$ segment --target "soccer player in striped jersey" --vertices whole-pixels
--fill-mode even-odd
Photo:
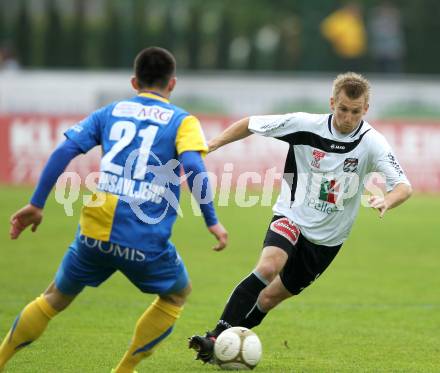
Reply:
[[[209,143],[209,150],[213,151],[231,142],[242,139],[254,133],[263,136],[273,137],[289,144],[281,192],[273,208],[274,215],[270,221],[260,258],[255,268],[233,291],[216,326],[204,336],[195,335],[190,340],[189,347],[197,350],[197,357],[205,362],[212,361],[214,340],[223,330],[235,326],[251,328],[260,324],[268,312],[284,300],[297,295],[319,277],[332,261],[347,238],[357,215],[366,179],[371,172],[381,172],[386,180],[386,194],[369,197],[369,205],[378,210],[381,218],[390,209],[399,205],[411,196],[411,186],[385,138],[363,119],[369,107],[370,86],[368,81],[358,73],[340,74],[335,80],[330,105],[332,113],[326,114],[293,113],[282,115],[254,116],[240,120],[233,124]]]
[[[52,318],[67,307],[86,286],[97,287],[118,269],[142,292],[159,295],[139,319],[129,348],[113,371],[119,373],[132,372],[142,359],[151,355],[160,342],[171,333],[191,289],[187,271],[175,247],[170,241],[171,230],[177,216],[180,187],[180,163],[188,177],[188,185],[199,202],[208,229],[218,241],[213,250],[221,251],[227,245],[227,233],[217,218],[212,202],[202,203],[209,200],[210,192],[202,155],[208,151],[199,120],[182,109],[170,103],[169,98],[176,84],[176,64],[173,55],[162,48],[152,47],[142,50],[136,57],[134,64],[135,75],[130,82],[137,93],[135,97],[110,104],[96,111],[65,132],[66,139],[50,157],[29,204],[14,214],[11,219],[10,237],[15,240],[29,226],[35,232],[43,217],[43,209],[48,196],[57,179],[74,157],[97,146],[102,147],[101,173],[97,192],[82,210],[77,235],[67,251],[54,279],[43,294],[30,303],[20,312],[0,347],[0,371],[17,351],[35,341],[43,332]],[[198,179],[202,185],[196,185]]]

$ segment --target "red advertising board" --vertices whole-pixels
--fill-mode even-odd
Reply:
[[[69,116],[21,115],[17,116],[0,116],[0,152],[2,161],[0,165],[0,182],[10,184],[35,183],[47,159],[55,147],[63,138],[63,132],[81,118]],[[374,122],[375,128],[385,135],[393,148],[408,177],[416,190],[424,192],[440,192],[440,122],[422,123],[406,121]],[[248,184],[252,183],[256,187],[261,186],[270,178],[278,179],[283,171],[285,156],[287,152],[287,145],[276,140],[255,136],[251,136],[242,141],[231,144],[207,157],[208,170],[217,175],[217,184],[224,182],[240,182],[239,176],[249,172],[253,175],[244,178]],[[96,148],[86,155],[76,158],[69,167],[70,171],[78,172],[83,181],[90,172],[99,170],[100,151]],[[222,131],[235,118],[206,116],[201,117],[206,137],[210,138]]]

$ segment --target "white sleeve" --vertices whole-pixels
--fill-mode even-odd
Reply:
[[[378,172],[384,175],[386,180],[386,186],[387,192],[391,191],[397,184],[402,183],[409,185],[411,185],[397,159],[389,144],[383,136],[379,135],[377,139],[373,145],[373,162],[372,167],[374,171]]]
[[[264,136],[271,137],[281,137],[291,133],[295,132],[298,122],[299,117],[298,113],[288,113],[290,114],[277,115],[250,116],[248,128],[250,132]]]

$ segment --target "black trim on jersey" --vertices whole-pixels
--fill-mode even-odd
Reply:
[[[289,150],[286,158],[283,177],[287,184],[290,184],[290,180],[287,180],[285,175],[288,174],[293,175],[293,178],[290,186],[291,188],[291,196],[290,200],[294,202],[297,185],[298,181],[297,172],[297,167],[294,148],[293,146],[289,146]]]
[[[352,138],[356,136],[360,131],[364,123],[364,121],[362,120],[358,128],[353,135],[349,136]]]
[[[329,132],[333,135],[331,127],[332,127],[331,125],[333,114],[330,114],[328,118],[328,126]]]
[[[308,145],[315,148],[322,150],[329,153],[335,153],[342,154],[350,152],[356,148],[359,144],[366,133],[367,133],[371,130],[369,128],[356,140],[352,142],[342,142],[329,139],[320,136],[314,133],[305,131],[301,131],[292,133],[281,137],[277,137],[277,139],[287,142],[291,145]]]
[[[331,125],[333,114],[330,114],[328,118],[328,128],[329,132],[333,135],[332,131],[332,127]],[[350,137],[352,138],[356,136],[360,131],[364,123],[363,119],[357,129]]]

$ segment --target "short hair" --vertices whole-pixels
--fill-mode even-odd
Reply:
[[[346,72],[348,73],[339,74],[335,79],[333,83],[333,97],[335,100],[342,90],[350,99],[357,99],[363,95],[364,95],[367,103],[369,102],[370,94],[370,84],[368,80],[361,75],[353,72]]]
[[[175,75],[176,67],[176,62],[174,56],[166,49],[158,47],[148,47],[139,52],[134,61],[134,73],[140,88],[153,87],[165,88],[171,78]]]

